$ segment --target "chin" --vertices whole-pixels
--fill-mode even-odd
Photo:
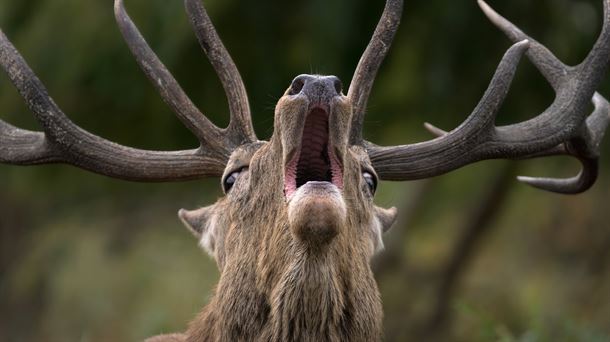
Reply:
[[[288,200],[288,213],[289,223],[291,231],[298,243],[310,248],[319,248],[330,244],[335,237],[341,233],[341,228],[345,225],[347,214],[346,206],[340,189],[332,183],[321,181],[310,181],[301,186],[292,194]]]

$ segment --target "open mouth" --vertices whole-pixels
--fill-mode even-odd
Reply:
[[[285,193],[286,197],[290,197],[298,188],[309,182],[325,182],[332,183],[340,189],[343,187],[343,174],[341,164],[334,149],[330,146],[329,137],[329,131],[328,112],[321,108],[313,108],[308,114],[304,126],[300,146],[286,166],[285,179]]]

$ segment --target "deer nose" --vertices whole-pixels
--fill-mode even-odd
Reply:
[[[304,74],[296,77],[292,82],[289,93],[291,95],[302,94],[308,96],[310,100],[314,102],[327,103],[332,98],[341,94],[342,90],[342,83],[338,77],[334,76],[328,76],[310,75]]]

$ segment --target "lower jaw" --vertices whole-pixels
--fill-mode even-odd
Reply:
[[[341,193],[337,186],[328,182],[308,182],[297,190],[291,197],[288,204],[288,219],[291,231],[296,239],[305,246],[317,248],[326,246],[337,236],[345,224],[347,216],[347,209]]]

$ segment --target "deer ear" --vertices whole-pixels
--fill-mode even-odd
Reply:
[[[395,222],[397,218],[397,209],[394,207],[387,209],[382,208],[375,205],[375,214],[382,228],[383,233],[387,232],[392,226]]]
[[[205,232],[209,221],[212,215],[211,207],[204,207],[199,209],[190,211],[188,210],[182,209],[177,213],[182,222],[197,239],[201,239]]]

